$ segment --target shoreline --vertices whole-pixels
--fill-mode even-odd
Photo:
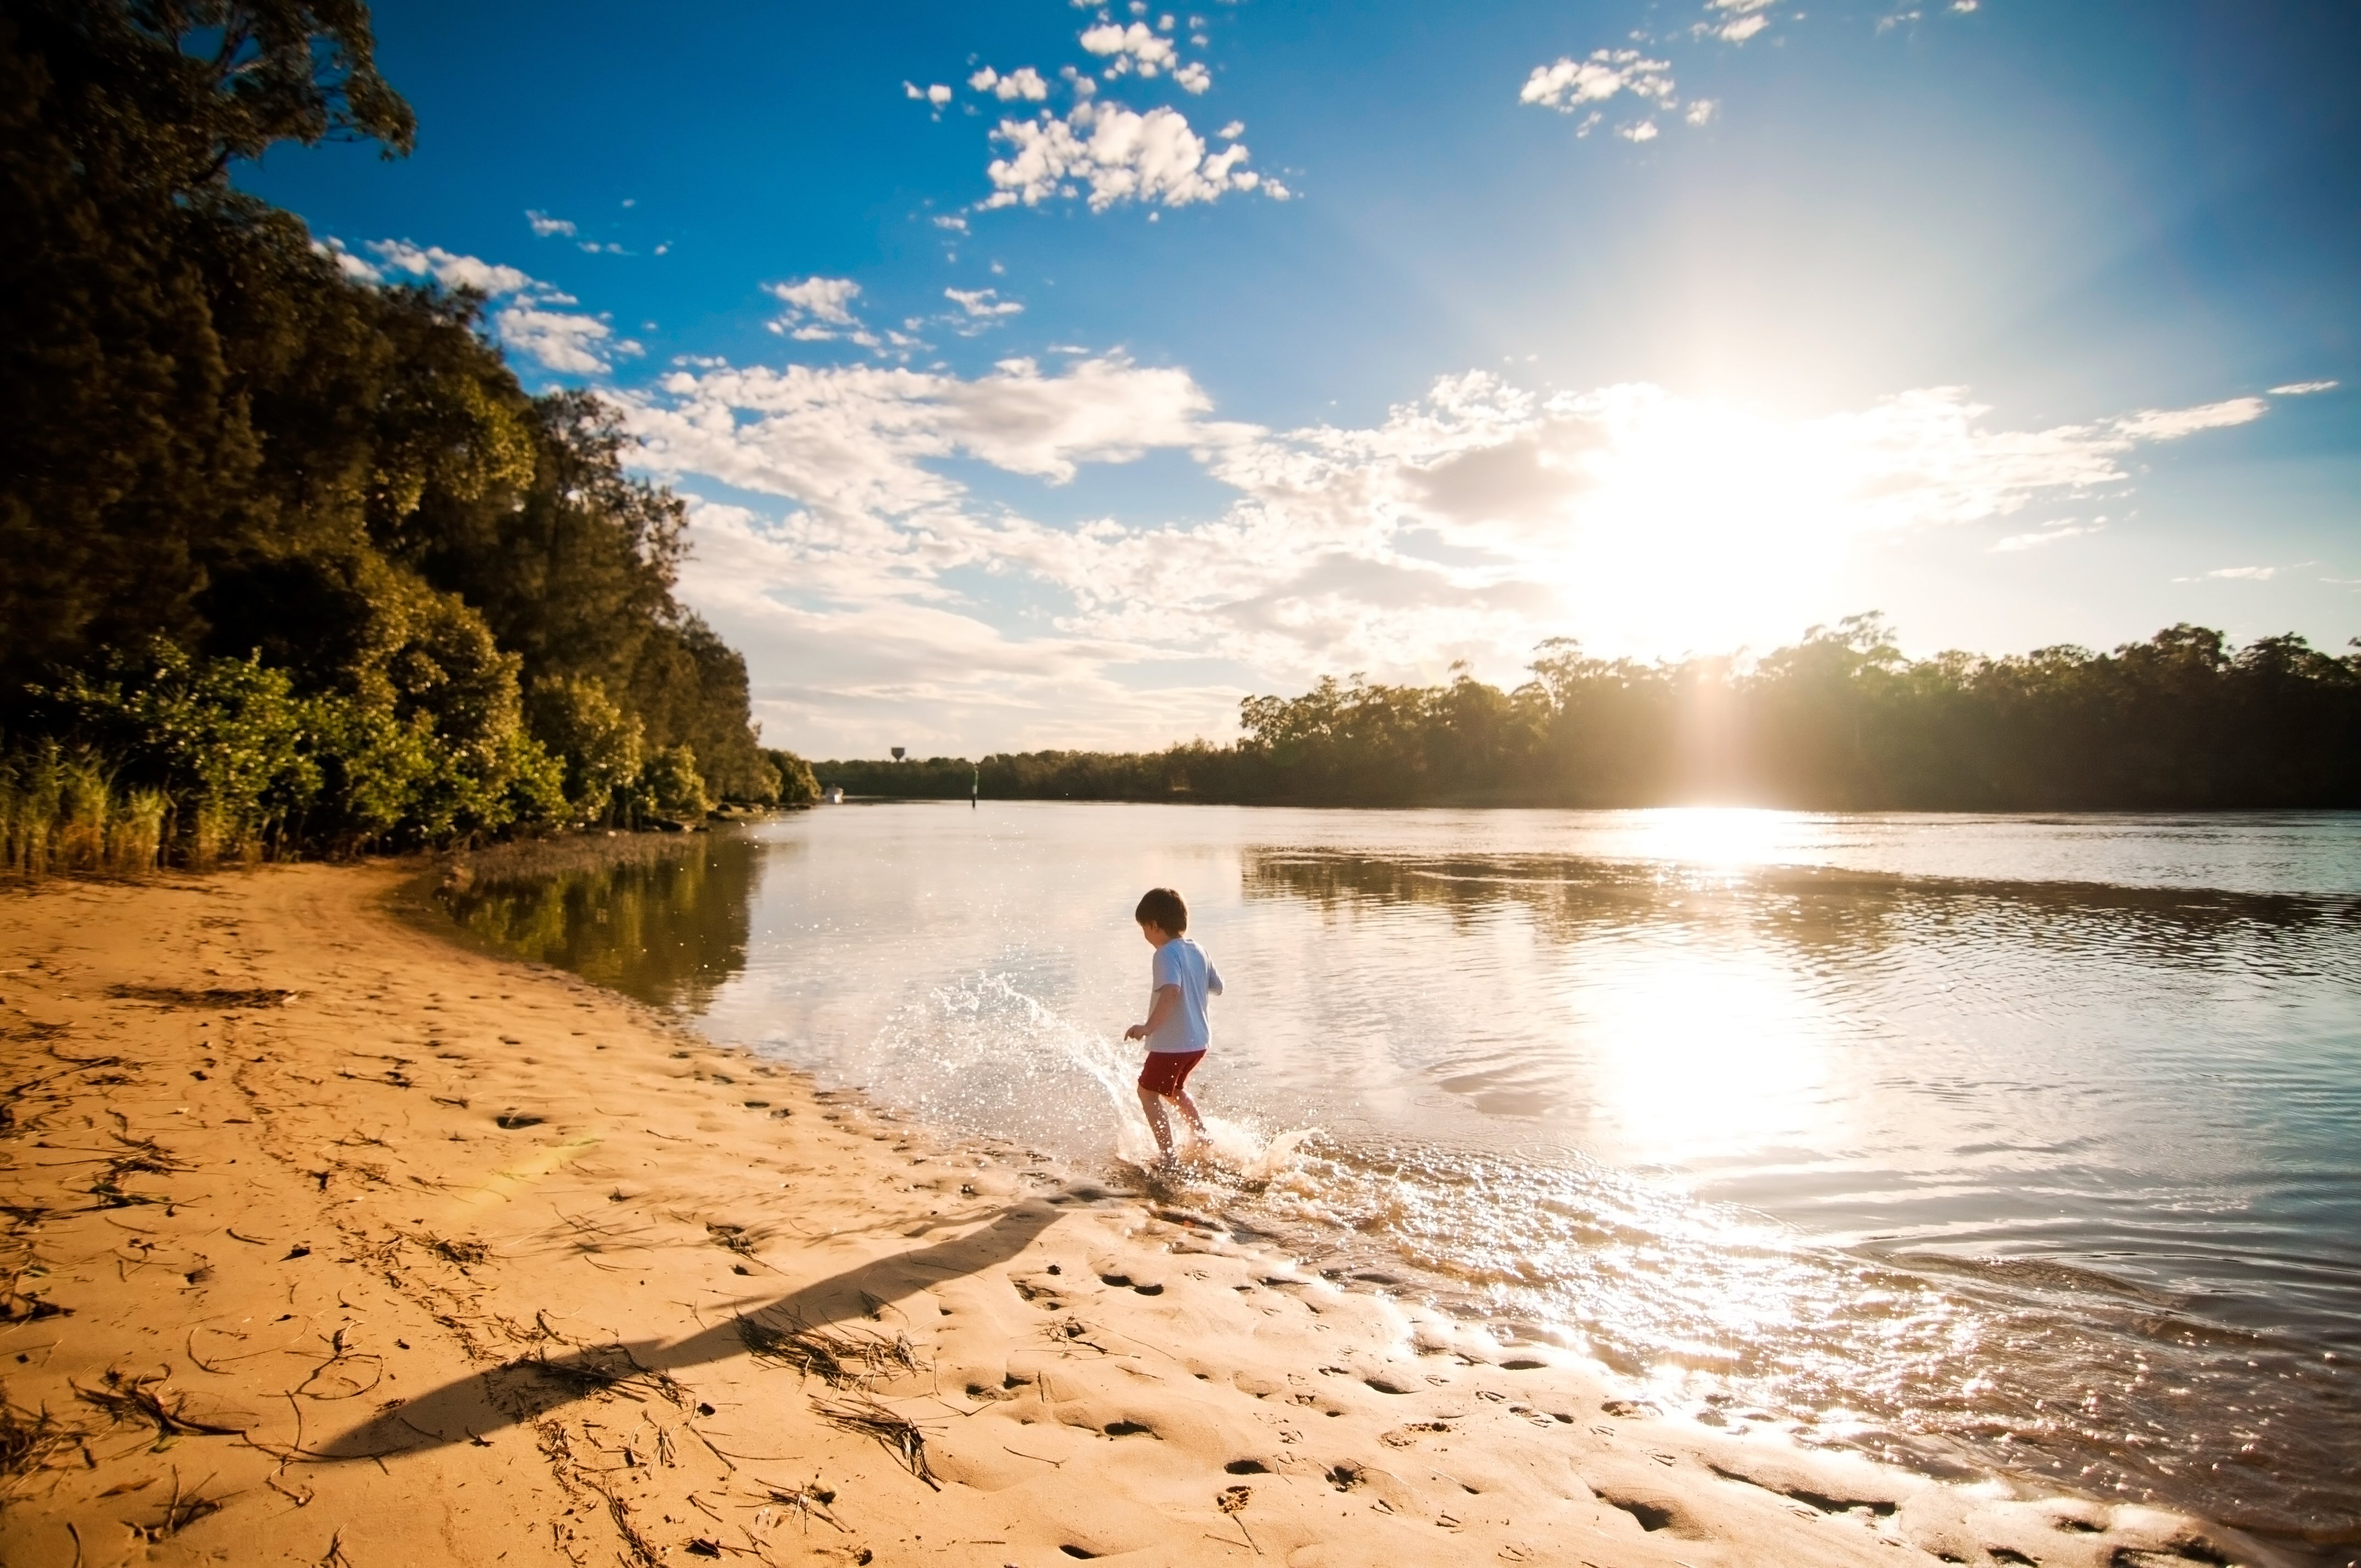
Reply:
[[[2262,1543],[2167,1510],[1936,1480],[1863,1459],[1660,1418],[1576,1361],[1373,1292],[1349,1291],[1151,1196],[1063,1178],[1021,1147],[925,1130],[561,970],[477,952],[393,912],[418,865],[271,867],[221,876],[0,890],[0,1148],[6,1156],[0,1543],[10,1564],[199,1560],[306,1563],[1583,1563],[1600,1567],[2030,1562],[2075,1567],[2292,1562]]]

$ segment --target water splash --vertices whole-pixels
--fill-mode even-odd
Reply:
[[[1005,973],[981,970],[929,990],[892,1014],[880,1029],[870,1054],[872,1092],[971,1132],[1037,1142],[1075,1159],[1113,1157],[1145,1167],[1159,1152],[1136,1095],[1141,1047],[1081,1024]],[[1270,1136],[1250,1117],[1206,1115],[1206,1176],[1257,1186],[1287,1170],[1315,1129],[1298,1127]]]

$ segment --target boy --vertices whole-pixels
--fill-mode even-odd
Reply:
[[[1222,979],[1199,948],[1185,937],[1189,915],[1180,894],[1170,888],[1155,888],[1142,897],[1134,915],[1145,938],[1156,951],[1151,965],[1151,1006],[1147,1021],[1126,1029],[1125,1039],[1145,1039],[1149,1051],[1137,1082],[1140,1102],[1166,1165],[1175,1160],[1172,1132],[1163,1102],[1174,1102],[1198,1141],[1204,1137],[1204,1125],[1184,1086],[1189,1074],[1203,1057],[1210,1038],[1205,998],[1223,993]]]

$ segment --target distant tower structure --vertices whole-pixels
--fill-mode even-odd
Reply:
[[[897,763],[906,758],[906,748],[898,745],[890,748],[891,756]]]
[[[972,796],[971,801],[972,810],[977,809],[977,805],[980,798],[980,764],[975,764],[972,784]]]

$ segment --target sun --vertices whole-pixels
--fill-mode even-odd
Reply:
[[[1801,429],[1732,408],[1660,396],[1637,401],[1605,422],[1606,440],[1579,457],[1587,482],[1576,492],[1557,562],[1557,586],[1587,642],[1603,651],[1722,652],[1751,639],[1785,635],[1822,609],[1846,556],[1848,504],[1862,479],[1845,452]]]

